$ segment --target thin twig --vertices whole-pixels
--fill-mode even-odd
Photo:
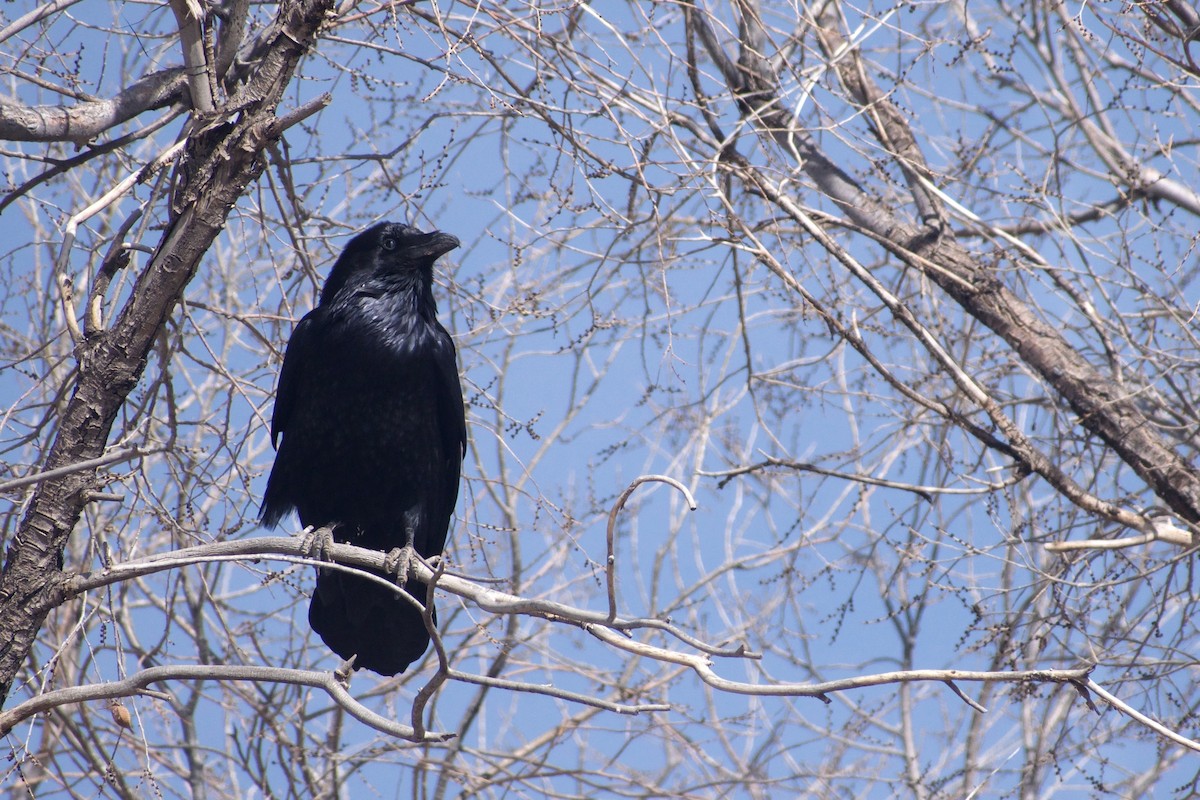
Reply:
[[[135,446],[115,451],[99,457],[32,474],[0,483],[0,493],[17,489],[44,481],[58,478],[68,474],[97,468],[162,452],[162,448],[143,448]]]
[[[1013,485],[1023,479],[1023,475],[1019,474],[1007,480],[995,483],[987,483],[978,487],[962,488],[953,488],[912,484],[864,475],[833,470],[810,463],[777,458],[768,456],[759,463],[720,471],[700,471],[700,475],[723,478],[717,486],[722,487],[731,479],[737,476],[761,471],[768,467],[776,467],[828,476],[869,485],[892,488],[917,494],[928,502],[933,502],[934,495],[972,495],[985,494]]]
[[[421,611],[422,620],[433,645],[438,662],[438,668],[430,678],[418,691],[413,701],[410,717],[413,730],[422,736],[425,731],[423,717],[425,708],[435,692],[447,679],[450,673],[448,657],[433,617],[434,595],[437,583],[444,572],[444,559],[438,557],[436,569],[431,579],[426,582],[426,593]],[[420,559],[419,555],[414,553],[416,558]]]
[[[651,703],[632,705],[612,702],[592,695],[573,692],[555,687],[551,684],[535,684],[461,672],[456,670],[449,670],[448,675],[451,679],[462,682],[514,691],[539,694],[626,715],[637,715],[642,713],[671,710],[671,705],[660,703]]]

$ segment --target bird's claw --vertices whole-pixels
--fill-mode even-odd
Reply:
[[[408,579],[410,569],[414,556],[414,548],[410,545],[400,548],[395,548],[385,554],[384,563],[384,572],[395,576],[401,583]]]
[[[331,561],[328,552],[334,541],[332,527],[328,526],[321,526],[317,527],[307,526],[302,533],[301,552],[304,558],[314,557],[322,561]]]

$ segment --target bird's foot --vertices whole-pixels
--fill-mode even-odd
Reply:
[[[411,565],[414,558],[415,552],[411,544],[404,547],[394,549],[385,554],[384,565],[384,571],[388,574],[394,575],[401,584],[408,580]]]
[[[327,561],[331,560],[328,554],[329,549],[334,542],[332,526],[323,526],[317,527],[307,526],[302,533],[301,552],[304,557],[314,557],[322,561]]]

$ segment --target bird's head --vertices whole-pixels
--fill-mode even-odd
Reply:
[[[461,244],[455,236],[439,231],[423,232],[408,224],[387,222],[374,226],[356,236],[348,243],[332,269],[321,294],[319,305],[323,305],[332,300],[343,287],[350,283],[358,283],[353,279],[387,275],[412,275],[428,290],[432,277],[432,266],[437,258]]]

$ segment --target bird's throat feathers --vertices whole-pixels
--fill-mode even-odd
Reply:
[[[421,270],[411,269],[395,272],[375,273],[356,285],[345,286],[332,303],[335,307],[340,306],[377,313],[387,313],[410,317],[414,315],[431,324],[436,320],[437,306],[432,290],[432,276],[422,274]]]
[[[374,275],[360,283],[346,285],[324,311],[329,325],[328,334],[354,352],[361,347],[372,351],[383,345],[397,356],[418,352],[432,340],[450,339],[436,320],[437,307],[430,285],[415,271],[409,271]]]

